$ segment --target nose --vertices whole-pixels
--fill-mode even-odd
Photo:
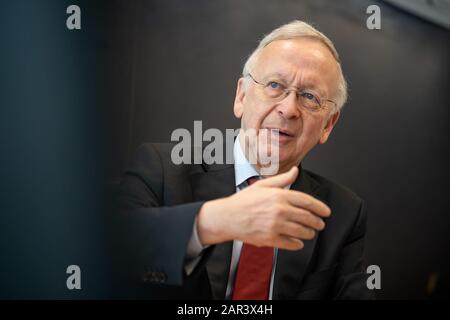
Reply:
[[[295,92],[291,91],[285,98],[278,103],[277,110],[278,114],[282,117],[288,120],[295,119],[296,119],[300,117],[300,109],[298,105],[298,102],[297,97]]]

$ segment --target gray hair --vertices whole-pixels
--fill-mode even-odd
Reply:
[[[331,40],[322,33],[309,24],[299,20],[295,20],[287,24],[281,26],[264,37],[259,43],[258,47],[254,50],[245,63],[243,70],[243,77],[247,77],[255,63],[261,50],[273,41],[291,39],[301,37],[306,37],[315,39],[326,45],[334,57],[337,63],[339,71],[338,95],[336,98],[336,103],[337,105],[333,113],[341,110],[347,100],[348,94],[347,83],[343,74],[338,53]],[[249,82],[245,81],[245,86],[246,88]]]

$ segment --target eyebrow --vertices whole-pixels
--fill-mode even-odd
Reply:
[[[274,77],[278,77],[284,80],[287,78],[285,74],[278,72],[273,72],[275,73],[270,73],[264,77],[266,79]]]

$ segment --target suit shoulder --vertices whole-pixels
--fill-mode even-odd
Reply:
[[[169,157],[174,144],[172,143],[156,143],[146,142],[148,143],[143,143],[139,145],[136,151],[136,156],[147,154],[161,155],[165,155],[169,154]]]
[[[143,164],[147,165],[165,162],[169,162],[171,157],[171,151],[174,145],[175,144],[169,143],[144,143],[139,145],[134,154],[132,161],[132,166],[140,166]]]
[[[348,239],[345,241],[351,241],[365,234],[367,215],[365,209],[364,200],[347,187],[333,181],[310,171],[306,171],[306,173],[313,182],[312,183],[315,189],[315,195],[329,206],[333,212],[327,223],[328,229],[343,234],[342,239]]]
[[[323,194],[323,196],[330,199],[335,201],[344,202],[348,204],[353,204],[359,206],[363,203],[363,199],[353,191],[347,187],[341,184],[324,177],[318,174],[308,170],[304,170],[305,172],[313,182],[319,193]]]
[[[173,153],[176,143],[142,143],[137,149],[132,163],[132,167],[142,169],[140,170],[146,171],[150,168],[157,169],[167,175],[177,175],[201,170],[202,166],[192,164],[194,157],[194,153],[193,148],[182,151],[190,153],[187,162],[179,163],[178,159],[173,159],[174,156],[178,157],[179,156],[178,152]]]

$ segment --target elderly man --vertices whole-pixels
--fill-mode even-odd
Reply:
[[[255,299],[342,299],[370,298],[371,294],[366,285],[367,276],[363,267],[363,254],[366,223],[363,201],[348,189],[302,168],[301,161],[316,144],[325,144],[338,119],[347,96],[347,88],[336,50],[329,39],[311,26],[301,21],[294,21],[273,31],[262,40],[245,64],[242,77],[238,80],[233,112],[241,121],[241,131],[234,144],[234,164],[189,164],[175,165],[171,160],[171,144],[145,144],[139,148],[134,162],[125,173],[120,187],[121,228],[120,242],[126,247],[122,281],[136,280],[144,298]],[[244,132],[251,129],[257,132],[268,132],[269,144],[278,151],[277,172],[270,176],[264,175],[262,163],[249,161],[251,154],[260,151],[255,140],[246,140]]]

